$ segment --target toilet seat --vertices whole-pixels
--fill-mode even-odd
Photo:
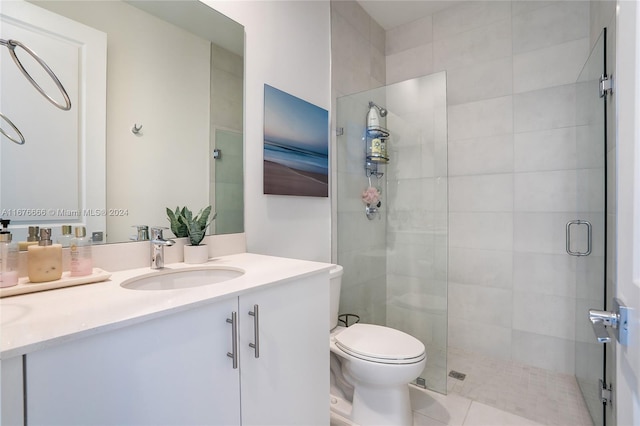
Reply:
[[[422,361],[425,357],[425,347],[419,340],[408,334],[391,328],[370,324],[354,324],[335,335],[335,343],[338,348],[351,356],[372,362],[388,364],[410,364]]]

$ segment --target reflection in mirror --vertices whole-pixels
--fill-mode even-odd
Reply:
[[[84,120],[90,106],[80,103],[78,112],[65,122],[58,122],[58,117],[45,118],[54,125],[38,135],[40,118],[33,116],[20,129],[34,133],[32,150],[23,155],[0,144],[1,175],[0,208],[3,217],[11,218],[15,239],[21,239],[20,230],[31,224],[52,226],[58,234],[61,225],[86,223],[90,232],[102,233],[104,242],[121,242],[136,239],[136,225],[168,226],[165,207],[187,206],[195,212],[211,204],[218,215],[209,232],[218,233],[243,232],[243,61],[244,32],[241,26],[197,0],[163,1],[30,1],[49,16],[49,23],[71,22],[104,35],[106,42],[106,81],[104,141],[106,147],[100,152],[90,152],[94,137],[83,142],[76,135],[92,122]],[[60,78],[71,82],[70,94],[81,101],[86,88],[83,73],[87,73],[84,42],[65,43],[66,49],[76,55],[73,64],[65,64],[57,46],[63,37],[44,29],[38,29],[39,40],[46,31],[50,38],[41,41],[40,55],[62,68]],[[11,198],[11,175],[4,169],[7,163],[13,164],[11,172],[25,171],[19,192],[23,199]],[[21,208],[44,208],[44,217],[10,214]],[[20,95],[1,92],[2,108]],[[49,167],[30,167],[35,158],[41,158]],[[106,165],[106,170],[100,171],[99,161]],[[43,186],[48,197],[37,192]]]

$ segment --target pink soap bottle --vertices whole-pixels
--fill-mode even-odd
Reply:
[[[9,220],[1,220],[3,229],[0,232],[0,287],[10,287],[18,284],[18,245],[12,242],[12,235],[7,229],[7,225],[9,224]]]
[[[83,225],[75,228],[75,238],[72,239],[70,244],[71,258],[70,276],[73,277],[85,276],[93,273],[92,250],[92,242],[90,238],[86,236],[86,229]]]

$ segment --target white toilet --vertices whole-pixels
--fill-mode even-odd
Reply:
[[[338,326],[338,313],[340,292],[343,269],[339,264],[330,271],[330,319],[331,329],[330,340],[331,362],[331,406],[333,412],[355,424],[362,426],[380,426],[384,425],[401,426],[413,425],[413,417],[410,402],[408,384],[422,373],[426,363],[426,354],[424,344],[409,334],[391,328],[369,324],[355,324],[349,327]]]

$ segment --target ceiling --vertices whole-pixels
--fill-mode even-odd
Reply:
[[[388,30],[416,20],[456,4],[458,0],[357,0],[359,4],[363,7],[368,14],[386,30]]]

